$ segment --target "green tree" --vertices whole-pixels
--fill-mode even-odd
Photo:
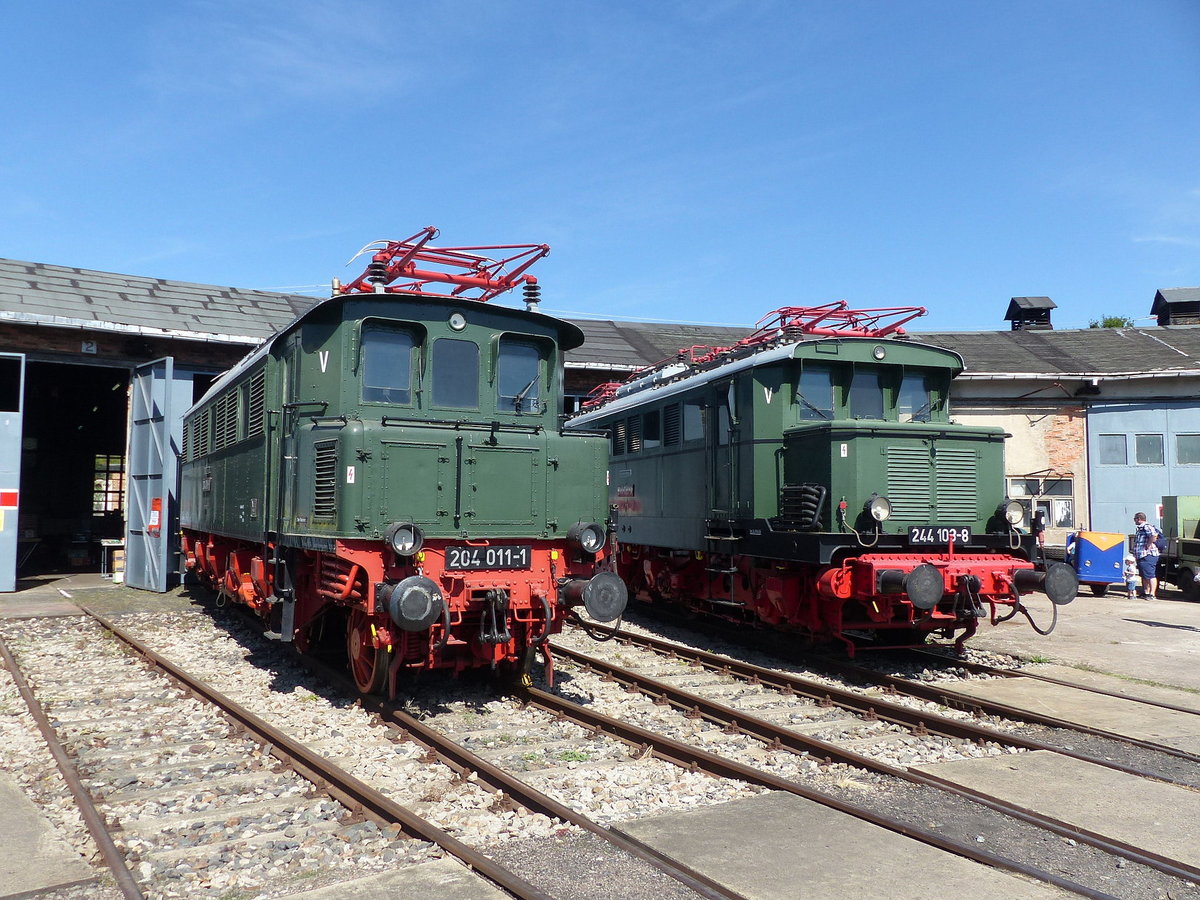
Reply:
[[[1134,326],[1134,318],[1120,315],[1106,315],[1098,319],[1094,319],[1090,321],[1089,328],[1122,328]]]

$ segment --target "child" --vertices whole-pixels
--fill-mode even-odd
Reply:
[[[1127,554],[1124,558],[1124,567],[1123,572],[1126,584],[1128,599],[1134,599],[1137,595],[1138,589],[1141,581],[1136,561],[1132,554]]]

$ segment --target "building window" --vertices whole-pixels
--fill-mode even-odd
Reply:
[[[1178,434],[1176,438],[1176,464],[1181,465],[1200,465],[1200,434]]]
[[[100,516],[110,513],[122,513],[123,503],[125,483],[124,456],[99,454],[95,456],[93,492],[93,515]]]
[[[1008,497],[1022,503],[1026,512],[1025,523],[1031,523],[1035,512],[1041,511],[1047,527],[1064,528],[1074,528],[1073,489],[1073,478],[1069,476],[1012,476],[1008,480]]]
[[[1097,463],[1101,465],[1128,465],[1126,434],[1102,434],[1098,436],[1097,451]]]
[[[1164,465],[1164,455],[1163,436],[1159,434],[1137,434],[1135,438],[1135,461],[1137,465]]]

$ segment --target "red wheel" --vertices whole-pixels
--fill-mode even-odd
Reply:
[[[352,610],[347,625],[347,654],[351,673],[359,691],[365,694],[380,693],[387,682],[388,671],[392,655],[384,648],[376,648],[370,620],[362,611]]]

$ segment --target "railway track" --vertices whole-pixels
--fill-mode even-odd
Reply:
[[[279,889],[290,881],[298,889],[309,887],[319,878],[337,880],[434,859],[446,852],[515,896],[550,900],[544,893],[250,712],[99,617],[64,634],[61,620],[27,620],[4,627],[4,660],[40,723],[120,891],[125,897],[222,896],[233,890]]]
[[[953,671],[1007,678],[1024,677],[1020,671],[955,660],[940,655],[921,655],[947,667],[947,680],[930,682],[889,674],[872,667],[822,656],[813,660],[815,669],[840,676],[840,681],[788,672],[628,630],[615,635],[620,645],[640,648],[665,658],[716,673],[730,680],[763,688],[757,700],[742,696],[741,708],[761,703],[767,711],[773,706],[793,720],[800,714],[795,706],[777,700],[778,695],[815,701],[820,713],[807,706],[806,723],[792,724],[803,731],[836,733],[841,727],[856,734],[849,739],[866,749],[879,744],[872,757],[884,763],[904,764],[903,747],[915,737],[927,738],[925,750],[933,740],[941,740],[950,758],[980,755],[970,747],[988,746],[1010,750],[1046,750],[1142,777],[1200,789],[1200,756],[1179,748],[1073,722],[1017,706],[955,691],[961,681]],[[1136,763],[1121,763],[1122,745],[1143,749]],[[1082,737],[1100,738],[1089,752],[1071,746]],[[1194,716],[1196,710],[1150,703]],[[596,632],[614,636],[613,628],[590,626]],[[1052,679],[1039,679],[1075,688],[1079,686]],[[570,655],[586,660],[586,656],[562,647]],[[897,752],[887,753],[888,744],[897,747]]]
[[[809,706],[794,688],[775,691],[790,710],[778,734],[758,733],[771,691],[762,672],[756,684],[676,658],[654,656],[666,674],[708,682],[716,688],[704,702],[718,706],[738,695],[757,699],[729,716],[691,698],[682,706],[653,685],[615,672],[602,672],[581,656],[558,650],[561,682],[556,689],[532,688],[518,698],[491,695],[474,685],[438,680],[400,705],[347,701],[337,685],[342,676],[310,661],[317,678],[300,669],[292,654],[250,632],[215,627],[207,615],[122,617],[121,628],[165,662],[178,659],[222,695],[270,725],[282,709],[287,726],[314,754],[332,759],[350,775],[503,867],[527,875],[536,896],[588,897],[586,879],[605,883],[609,876],[567,859],[582,840],[601,842],[659,880],[644,897],[738,896],[715,878],[689,868],[632,834],[626,823],[659,813],[712,806],[769,791],[796,796],[953,853],[1092,897],[1150,898],[1186,888],[1187,872],[1173,877],[1131,854],[1115,856],[1062,831],[1055,837],[1036,824],[980,805],[977,800],[904,777],[901,763],[877,765],[869,754],[905,751],[906,739],[957,746],[969,753],[1006,753],[965,733],[941,734],[933,719],[915,736],[880,711],[852,715],[883,742],[884,750],[872,751],[870,733],[846,737],[858,746],[813,749],[793,742],[792,717],[819,733],[841,712],[822,695]],[[384,831],[394,844],[407,847],[415,843]],[[632,653],[612,643],[600,646],[605,652]],[[592,849],[574,856],[596,860]]]
[[[670,865],[663,855],[621,830],[623,820],[696,804],[717,804],[765,790],[788,792],[963,857],[1063,887],[1086,896],[1109,897],[1109,892],[1092,889],[969,840],[933,832],[805,786],[788,777],[738,762],[653,729],[639,728],[616,716],[605,715],[547,691],[531,688],[518,700],[498,697],[481,705],[477,692],[449,690],[443,680],[434,695],[410,700],[406,710],[364,699],[363,707],[382,717],[405,740],[415,739],[453,769],[459,779],[491,787],[505,800],[615,840],[623,850],[655,863]],[[675,871],[672,875],[707,896],[737,896],[722,888],[718,880]],[[344,675],[310,660],[305,663],[327,683],[346,685]],[[203,653],[219,669],[228,666],[221,654]],[[203,645],[195,633],[189,630],[185,638],[191,646]],[[607,785],[608,799],[596,797],[597,784]]]
[[[1192,786],[1196,775],[1178,779],[1163,775],[1159,768],[1123,764],[1110,758],[1076,751],[975,720],[978,710],[936,709],[919,687],[916,707],[858,689],[842,687],[826,679],[807,678],[645,635],[624,632],[603,651],[580,639],[573,649],[570,636],[556,637],[553,650],[569,673],[573,664],[592,675],[587,690],[598,693],[594,682],[612,682],[644,696],[656,708],[755,738],[761,745],[910,782],[928,788],[950,790],[965,799],[984,804],[994,812],[1160,872],[1186,885],[1200,878],[1196,865],[1063,823],[1034,809],[949,784],[909,767],[944,760],[1033,751],[1054,752],[1142,778]],[[885,688],[899,699],[897,680],[885,680]],[[666,716],[648,716],[658,729],[667,727]],[[592,629],[611,635],[611,629]]]

